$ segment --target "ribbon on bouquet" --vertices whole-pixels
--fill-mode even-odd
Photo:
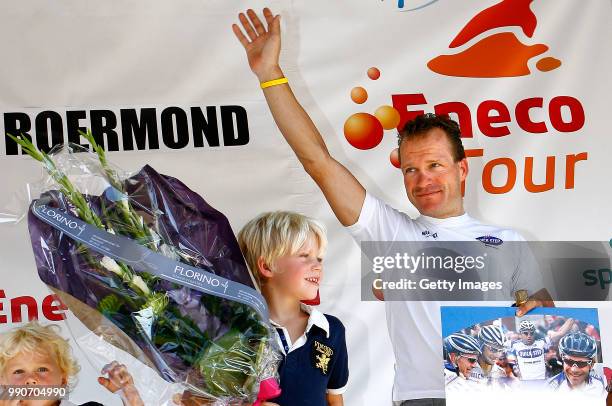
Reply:
[[[45,199],[37,199],[32,206],[32,212],[36,217],[77,241],[97,252],[129,266],[136,271],[151,273],[161,278],[202,292],[248,305],[257,311],[266,323],[269,319],[268,310],[264,297],[256,290],[243,284],[218,276],[207,270],[191,266],[164,256],[145,247],[124,236],[112,234],[89,224],[61,209],[47,206]]]
[[[257,398],[256,402],[251,406],[259,406],[266,401],[277,397],[281,395],[281,390],[278,383],[275,378],[268,378],[260,382],[260,387]]]

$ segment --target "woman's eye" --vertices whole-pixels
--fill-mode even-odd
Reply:
[[[24,373],[24,371],[20,369],[16,370],[12,373],[15,374],[20,374]]]
[[[41,372],[47,372],[48,370],[49,369],[45,367],[41,367],[36,371]]]

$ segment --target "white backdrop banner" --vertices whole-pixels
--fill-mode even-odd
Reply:
[[[385,324],[383,304],[360,301],[360,250],[339,223],[278,132],[241,46],[230,29],[240,11],[268,6],[282,15],[283,47],[280,61],[294,91],[323,134],[332,155],[350,169],[369,191],[414,217],[418,214],[406,198],[401,174],[392,162],[398,126],[420,112],[448,113],[461,123],[470,171],[464,190],[467,212],[484,222],[514,227],[530,240],[608,241],[612,238],[610,109],[612,52],[612,4],[609,0],[469,1],[436,0],[238,1],[214,0],[146,1],[25,1],[0,3],[0,135],[0,222],[0,331],[6,331],[35,316],[45,323],[59,323],[67,337],[71,335],[63,319],[68,313],[37,277],[25,221],[13,222],[27,210],[28,185],[42,177],[41,167],[25,156],[4,133],[28,134],[43,151],[68,141],[87,145],[77,132],[91,127],[97,140],[109,151],[109,160],[133,173],[146,164],[185,183],[228,217],[235,231],[262,211],[288,209],[321,219],[328,226],[330,242],[321,292],[321,310],[338,316],[346,325],[351,375],[344,402],[349,405],[390,404],[394,360]],[[99,363],[80,349],[88,342],[71,342],[83,369],[72,397],[76,402],[95,400],[109,405],[122,403],[97,384]],[[604,364],[612,365],[605,355],[612,354],[612,309],[607,302],[563,304],[599,307]],[[154,375],[142,368],[138,384],[149,387]]]

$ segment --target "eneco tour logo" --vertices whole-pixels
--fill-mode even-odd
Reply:
[[[441,55],[434,58],[426,64],[430,70],[443,75],[463,77],[486,78],[513,77],[530,75],[528,64],[531,59],[548,51],[548,46],[541,44],[527,45],[522,43],[512,31],[498,32],[485,36],[474,44],[462,51],[448,55]],[[537,17],[529,7],[533,0],[503,0],[498,3],[481,11],[472,18],[449,44],[451,50],[461,47],[480,35],[495,29],[518,26],[528,38],[532,38],[537,25]],[[537,60],[536,68],[543,72],[549,71],[557,68],[561,65],[561,61],[553,57],[547,56]]]
[[[446,55],[440,55],[428,61],[427,66],[431,71],[447,76],[479,78],[500,78],[530,75],[529,61],[536,56],[543,56],[534,64],[539,71],[548,72],[561,66],[561,61],[553,57],[542,55],[550,48],[543,44],[525,45],[509,28],[518,26],[528,39],[533,37],[537,24],[537,17],[529,7],[533,0],[504,0],[479,12],[463,27],[449,45],[449,49],[457,52]],[[359,112],[348,117],[344,124],[344,134],[350,145],[357,149],[366,150],[374,148],[382,141],[385,130],[395,129],[405,120],[397,109],[390,105],[381,105],[373,113]],[[423,8],[437,1],[422,0],[409,3],[399,0],[398,7],[401,11],[411,11]],[[353,103],[362,104],[368,100],[367,90],[361,86],[355,86],[350,94]],[[376,82],[380,77],[382,72],[376,67],[371,67],[367,72],[368,78]],[[399,168],[398,150],[394,149],[389,158],[392,165]],[[501,28],[507,28],[506,32],[499,32]],[[475,44],[469,45],[472,40],[476,40]]]

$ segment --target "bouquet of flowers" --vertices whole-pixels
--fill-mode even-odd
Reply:
[[[132,177],[125,177],[108,162],[104,151],[89,132],[80,134],[92,145],[93,153],[78,145],[70,144],[48,154],[37,149],[27,137],[12,137],[28,155],[43,164],[49,176],[48,190],[32,202],[28,216],[28,225],[39,277],[55,291],[88,328],[111,342],[130,341],[128,351],[156,370],[166,381],[182,383],[193,396],[204,399],[207,404],[247,404],[257,400],[260,386],[268,388],[261,399],[276,396],[274,383],[279,356],[272,343],[265,302],[256,290],[227,219],[177,179],[158,173],[147,165]],[[93,192],[92,186],[101,183],[99,196]]]

